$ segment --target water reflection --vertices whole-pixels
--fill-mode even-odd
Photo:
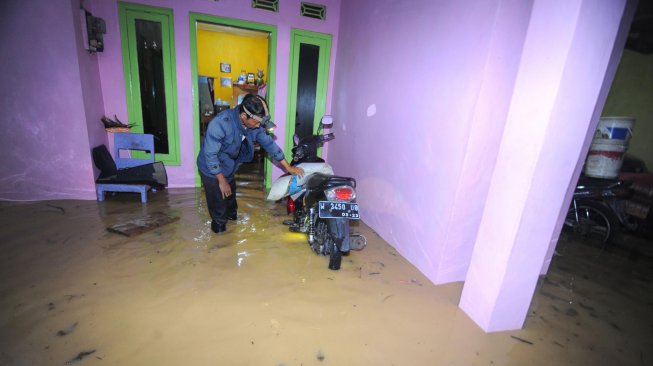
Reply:
[[[240,267],[241,267],[246,257],[248,257],[251,255],[246,251],[242,251],[244,252],[238,252],[237,255],[238,259],[237,260],[237,266]]]

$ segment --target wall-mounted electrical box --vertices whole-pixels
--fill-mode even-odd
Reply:
[[[101,18],[95,17],[89,12],[81,8],[81,17],[83,40],[85,49],[92,53],[97,52],[102,52],[104,49],[103,36],[106,32],[106,22]]]

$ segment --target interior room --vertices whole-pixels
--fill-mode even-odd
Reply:
[[[651,239],[624,234],[628,239],[614,247],[587,245],[583,237],[564,229],[601,122],[608,115],[634,119],[625,156],[639,162],[640,174],[652,166],[651,53],[645,46],[651,9],[633,0],[351,1],[243,0],[60,0],[48,2],[8,0],[0,5],[3,89],[0,266],[0,365],[62,364],[174,364],[303,365],[642,364],[651,363]],[[291,232],[281,223],[288,218],[286,202],[266,200],[271,184],[285,173],[266,156],[237,174],[239,213],[226,232],[214,235],[195,161],[207,127],[218,113],[236,106],[246,92],[264,96],[276,127],[272,137],[290,160],[294,134],[314,134],[325,115],[334,122],[327,130],[336,136],[319,153],[339,176],[355,178],[360,220],[351,220],[351,232],[368,238],[366,248],[344,255],[338,272],[326,268],[330,258],[313,254],[304,233]],[[102,171],[93,159],[93,149],[104,144],[114,159],[117,133],[153,134],[156,161],[166,167],[165,189],[149,190],[141,200],[137,193],[120,191],[98,199]],[[125,235],[114,228],[152,216],[165,217],[144,231]]]
[[[244,95],[251,92],[255,94],[265,96],[265,77],[268,66],[268,33],[237,28],[204,23],[198,23],[197,30],[197,58],[199,77],[198,86],[200,98],[200,132],[204,131],[209,121],[222,110],[232,108],[240,103]],[[248,75],[251,80],[247,80]]]

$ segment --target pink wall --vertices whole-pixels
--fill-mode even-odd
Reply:
[[[452,208],[449,225],[442,241],[443,245],[442,257],[439,263],[438,282],[458,281],[465,278],[472,251],[471,243],[475,240],[483,211],[492,174],[502,136],[521,56],[518,50],[522,48],[532,9],[532,1],[515,0],[499,1],[494,12],[487,15],[493,22],[488,45],[489,50],[479,84],[479,90],[472,113],[468,138],[464,141],[465,151],[461,174],[458,178],[454,204]]]
[[[92,148],[103,144],[108,146],[107,134],[101,121],[101,119],[104,114],[104,109],[98,63],[99,53],[90,53],[82,45],[84,45],[84,38],[81,31],[75,32],[75,41],[78,46],[77,55],[79,60],[83,102],[84,110],[84,116],[87,128],[89,146]],[[83,20],[80,14],[80,0],[72,0],[73,4],[73,21],[76,29],[83,29],[82,24]],[[94,167],[95,177],[99,174],[98,170]],[[84,8],[92,13],[95,11],[91,8]]]
[[[97,133],[88,133],[86,116],[97,114],[97,107],[86,107],[84,103],[97,103],[100,89],[93,86],[95,59],[81,53],[77,35],[80,31],[77,18],[79,5],[70,0],[46,1],[31,0],[25,1],[10,0],[1,2],[0,11],[0,40],[3,56],[0,60],[0,80],[3,95],[0,99],[1,118],[0,135],[1,155],[0,200],[36,200],[70,198],[91,199],[95,198],[89,139],[98,140]]]
[[[340,0],[330,0],[318,2],[327,6],[327,19],[323,21],[299,16],[300,0],[281,0],[279,13],[275,13],[258,9],[252,9],[250,1],[234,0],[209,1],[200,0],[175,1],[171,0],[142,0],[133,2],[146,5],[163,7],[172,9],[174,16],[179,129],[181,146],[181,166],[167,166],[170,187],[194,186],[196,172],[194,146],[194,131],[196,125],[192,118],[193,109],[191,92],[195,80],[191,80],[189,20],[190,12],[199,13],[276,25],[277,29],[277,61],[276,68],[275,117],[278,127],[276,133],[278,144],[283,147],[285,131],[289,54],[290,30],[294,28],[324,33],[333,35],[332,60],[335,60],[340,8]],[[105,51],[99,56],[100,74],[104,99],[105,114],[110,115],[116,114],[122,121],[127,121],[127,111],[118,18],[116,0],[86,0],[94,8],[94,14],[105,19],[107,26],[107,33],[105,37]],[[327,101],[327,112],[330,111],[330,97]],[[278,176],[281,171],[275,168],[274,176]],[[333,78],[332,71],[329,79]]]
[[[349,35],[341,40],[337,59],[334,101],[337,139],[331,142],[330,159],[337,172],[357,177],[364,220],[436,283],[464,280],[506,116],[530,10],[530,1],[489,1],[419,1],[407,2],[385,1],[360,1],[343,3],[340,33]],[[390,80],[386,75],[398,75]]]
[[[357,190],[364,220],[435,283],[466,280],[460,307],[486,331],[521,328],[535,285],[559,224],[559,215],[568,202],[568,188],[587,148],[586,139],[595,124],[600,92],[609,88],[608,64],[619,59],[612,56],[625,1],[565,0],[432,1],[395,2],[394,0],[342,2],[340,41],[337,60],[333,110],[337,139],[330,144],[330,160],[336,172],[357,177],[359,184]],[[393,80],[385,75],[403,75]]]

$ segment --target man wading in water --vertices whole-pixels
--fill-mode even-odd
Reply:
[[[304,173],[303,169],[291,166],[284,158],[283,151],[266,132],[262,126],[262,122],[267,122],[269,118],[268,108],[264,99],[260,96],[248,94],[243,99],[241,104],[220,113],[209,123],[197,160],[197,164],[204,187],[208,209],[212,219],[211,228],[214,233],[225,232],[227,220],[237,220],[236,188],[234,176],[241,163],[252,161],[254,156],[254,142],[258,142],[261,147],[290,174],[302,177]]]

